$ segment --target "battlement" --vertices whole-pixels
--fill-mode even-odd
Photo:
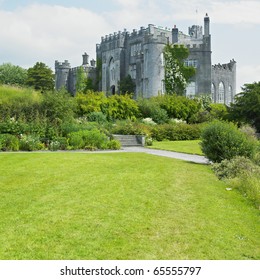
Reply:
[[[226,71],[227,70],[231,72],[235,70],[236,61],[233,59],[231,60],[229,61],[231,62],[224,64],[219,64],[221,63],[213,65],[212,64],[212,69],[217,70],[221,71],[220,70]]]
[[[65,62],[60,62],[57,60],[55,60],[55,69],[64,69],[71,68],[70,63],[69,64],[68,60],[63,61]]]
[[[149,24],[147,28],[146,28],[142,26],[139,30],[135,29],[130,33],[127,29],[124,29],[124,31],[120,31],[104,36],[101,37],[101,43],[110,42],[114,41],[115,40],[128,38],[129,39],[135,39],[135,38],[140,36],[144,37],[146,35],[154,35],[156,40],[159,34],[159,36],[166,36],[164,37],[170,36],[171,32],[171,29],[167,27],[158,26],[151,24]],[[99,49],[101,44],[97,44],[97,49]]]

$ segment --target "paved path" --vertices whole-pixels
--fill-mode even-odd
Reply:
[[[206,157],[197,155],[188,154],[176,152],[167,151],[163,150],[152,149],[143,147],[123,147],[123,151],[128,152],[141,152],[155,155],[160,156],[172,158],[179,159],[196,163],[205,164],[209,164],[209,160]]]

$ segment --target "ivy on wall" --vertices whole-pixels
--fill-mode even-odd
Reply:
[[[187,84],[189,82],[190,78],[194,76],[196,71],[194,67],[184,65],[185,59],[187,59],[189,55],[189,50],[185,46],[181,45],[173,45],[167,44],[164,49],[165,71],[165,87],[167,94],[173,94],[184,95]]]

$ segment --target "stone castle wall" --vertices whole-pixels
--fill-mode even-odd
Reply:
[[[227,64],[212,66],[211,59],[211,46],[210,21],[207,14],[204,19],[204,35],[202,26],[194,25],[190,27],[187,35],[180,31],[175,26],[171,29],[157,26],[149,24],[147,28],[142,27],[138,30],[133,30],[131,33],[126,30],[113,33],[101,38],[101,42],[96,47],[97,60],[101,62],[101,66],[102,78],[99,82],[99,90],[113,94],[118,92],[118,82],[130,74],[136,85],[135,99],[139,96],[146,98],[165,93],[164,84],[164,62],[163,51],[166,44],[177,44],[186,46],[189,50],[190,54],[185,64],[196,68],[196,74],[192,79],[187,89],[187,95],[192,97],[199,94],[213,94],[213,100],[216,102],[222,102],[222,95],[219,95],[219,86],[222,81],[220,88],[225,87],[225,92],[224,103],[229,104],[233,99],[235,93],[236,67],[236,63],[234,60]],[[55,61],[56,85],[56,89],[65,86],[71,93],[75,94],[76,76],[76,68],[70,68],[68,61],[61,63]],[[86,74],[96,81],[96,68],[88,64],[88,57],[86,53],[83,56],[83,66]]]

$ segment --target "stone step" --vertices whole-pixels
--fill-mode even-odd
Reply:
[[[144,146],[144,137],[139,135],[113,135],[113,138],[119,141],[123,147],[132,146]]]

